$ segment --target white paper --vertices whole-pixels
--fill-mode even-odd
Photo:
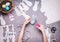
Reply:
[[[23,10],[22,6],[21,8],[21,3],[19,6],[17,6],[17,8],[15,8],[15,10],[18,16],[22,15],[22,17],[23,15],[25,19],[29,18],[31,17],[26,14],[25,13]],[[17,9],[18,8],[19,8],[19,10]]]
[[[16,34],[16,32],[14,32],[14,25],[12,24],[11,25],[5,25],[4,27],[6,27],[6,31],[5,32],[6,33],[4,39],[7,39],[7,42],[9,42],[9,38],[13,40],[10,41],[15,42],[15,34]],[[9,31],[9,26],[11,26],[12,29],[12,32]],[[8,35],[10,34],[13,33],[13,35]],[[2,26],[3,27],[3,26]]]
[[[20,3],[17,7],[20,9],[18,10],[24,10],[21,5]]]
[[[51,33],[49,32],[49,28],[47,28],[46,30],[45,28],[46,35],[48,39],[48,42],[52,41],[51,40]]]
[[[25,14],[21,14],[23,15],[25,19],[29,18],[31,17]]]
[[[19,3],[23,6],[23,10],[27,11],[28,9],[29,11],[29,7],[24,3]]]
[[[37,6],[38,8],[39,1],[35,1],[35,3],[33,7],[33,11],[37,11]]]
[[[32,5],[32,3],[31,2],[27,0],[23,0],[27,5],[31,7]]]
[[[5,19],[4,21],[2,14],[0,18],[1,22],[1,25],[5,25],[6,24]]]
[[[55,22],[60,21],[60,0],[56,1],[58,0],[41,0],[41,6],[40,11],[45,12],[44,15],[47,17],[46,24],[50,24]]]
[[[17,7],[15,7],[15,11],[17,16],[21,16],[22,12],[21,14]]]

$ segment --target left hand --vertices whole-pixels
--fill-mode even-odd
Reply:
[[[45,26],[41,24],[39,24],[39,26],[35,26],[42,32],[44,31],[44,28]],[[40,26],[40,27],[39,27]]]
[[[26,25],[30,22],[30,18],[27,18],[24,23],[24,25]]]

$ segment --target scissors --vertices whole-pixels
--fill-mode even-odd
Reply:
[[[0,3],[0,12],[5,13],[3,14],[7,14],[9,13],[13,10],[14,4],[13,6],[12,0],[1,0]]]

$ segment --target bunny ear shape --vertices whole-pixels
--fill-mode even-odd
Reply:
[[[5,25],[6,23],[2,16],[2,14],[0,18],[1,22],[1,25]]]

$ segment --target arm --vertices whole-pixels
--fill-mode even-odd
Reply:
[[[43,42],[48,42],[45,32],[46,31],[42,31],[43,38]]]
[[[20,33],[19,34],[18,42],[22,42],[22,40],[25,28],[25,25],[23,25]]]
[[[21,31],[19,35],[18,42],[22,42],[22,40],[24,32],[26,25],[30,22],[30,18],[26,19],[26,20],[23,25]]]
[[[42,33],[43,38],[43,42],[48,42],[44,29],[44,26],[42,25],[39,26],[41,27],[38,27]]]

